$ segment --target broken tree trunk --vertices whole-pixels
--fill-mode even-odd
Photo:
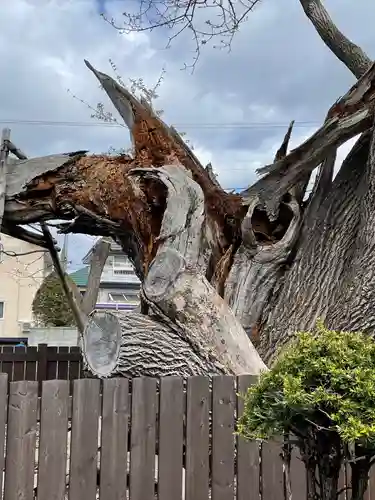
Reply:
[[[374,117],[375,89],[375,66],[371,66],[347,94],[332,106],[322,127],[304,144],[287,154],[291,126],[273,164],[261,169],[265,176],[240,195],[225,193],[209,170],[203,167],[178,134],[119,84],[87,63],[129,127],[134,145],[134,156],[89,156],[82,152],[23,161],[8,167],[4,221],[8,228],[21,224],[55,218],[71,220],[62,226],[62,230],[113,237],[132,260],[142,284],[142,313],[120,316],[110,336],[98,316],[90,315],[82,346],[89,369],[97,375],[185,375],[217,373],[239,374],[244,373],[259,374],[273,358],[278,347],[284,345],[296,330],[313,327],[317,318],[327,319],[330,326],[343,328],[354,325],[372,332],[375,326],[371,321],[353,321],[349,314],[340,315],[338,304],[361,304],[369,298],[368,287],[353,284],[359,269],[371,251],[373,146],[369,155]],[[337,147],[358,133],[364,133],[344,163],[337,177],[332,182],[333,164]],[[310,199],[303,201],[309,175],[317,167],[320,171]],[[369,269],[365,278],[372,283]]]

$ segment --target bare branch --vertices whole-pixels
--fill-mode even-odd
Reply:
[[[351,41],[337,28],[320,0],[299,0],[305,13],[324,42],[338,59],[343,62],[352,73],[358,78],[362,77],[371,66],[372,61],[362,49]]]
[[[202,47],[206,45],[213,40],[219,43],[213,47],[220,48],[229,48],[234,35],[238,32],[240,25],[246,21],[251,11],[259,4],[261,0],[241,0],[236,2],[232,0],[142,0],[134,4],[136,9],[132,11],[128,10],[123,13],[124,18],[123,23],[118,23],[113,18],[109,18],[102,14],[103,18],[116,29],[126,33],[151,31],[157,28],[163,28],[168,30],[170,34],[167,45],[168,48],[175,38],[185,31],[190,33],[195,44],[195,54],[192,66],[193,68],[199,58]]]

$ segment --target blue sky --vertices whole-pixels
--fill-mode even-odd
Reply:
[[[85,149],[95,152],[105,152],[110,147],[128,147],[129,138],[125,128],[107,126],[92,119],[90,109],[71,95],[75,95],[94,106],[101,100],[109,111],[111,106],[92,75],[83,64],[84,57],[102,71],[111,72],[108,58],[114,60],[124,80],[142,77],[150,87],[156,82],[163,66],[166,70],[157,106],[165,110],[164,119],[186,133],[203,163],[212,162],[222,184],[228,188],[244,188],[256,179],[255,169],[271,161],[290,120],[297,120],[291,146],[296,146],[312,133],[323,120],[328,107],[355,81],[348,71],[325,47],[306,18],[298,0],[263,0],[233,41],[231,53],[206,47],[193,73],[181,70],[183,63],[191,61],[194,46],[187,33],[177,39],[170,50],[166,50],[167,32],[155,31],[150,35],[121,35],[101,19],[102,0],[19,0],[4,3],[0,20],[0,53],[3,69],[0,84],[0,125],[12,128],[12,140],[30,156]],[[325,4],[340,27],[374,58],[375,52],[375,33],[373,26],[375,3],[367,0],[325,0]],[[71,237],[69,256],[75,268],[93,241],[83,235]],[[105,6],[109,16],[121,21],[121,13],[129,1],[111,0]],[[347,146],[340,151],[340,161],[347,150]]]

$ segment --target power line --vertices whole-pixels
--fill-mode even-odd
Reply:
[[[268,122],[249,122],[227,123],[223,122],[221,123],[187,123],[173,124],[174,127],[182,129],[245,129],[264,128],[268,129],[273,128],[286,128],[290,125],[288,123]],[[14,124],[30,126],[51,126],[74,127],[95,127],[118,128],[124,128],[124,125],[118,123],[108,122],[92,122],[41,120],[11,119],[1,120],[1,124],[8,125]],[[321,123],[318,121],[302,121],[294,123],[294,128],[305,128],[315,126]]]

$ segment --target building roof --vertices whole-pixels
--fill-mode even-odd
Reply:
[[[86,287],[88,282],[89,270],[89,266],[86,266],[74,272],[69,274],[70,277],[73,281],[78,287]]]

